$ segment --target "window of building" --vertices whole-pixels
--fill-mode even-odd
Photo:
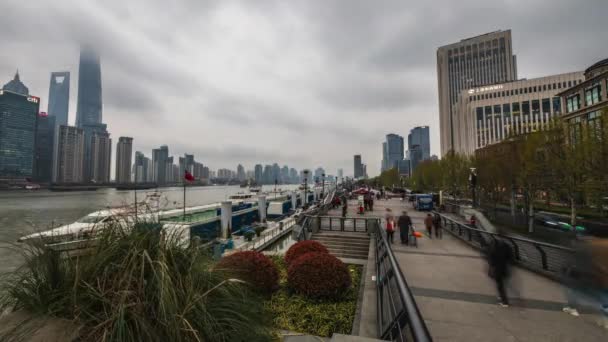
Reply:
[[[589,106],[597,103],[601,101],[601,83],[595,83],[590,87],[585,89],[585,102],[586,106]]]
[[[562,88],[561,83],[558,82],[557,85],[558,85],[558,89],[561,89]]]
[[[575,144],[581,139],[581,119],[580,117],[576,117],[569,120],[569,129],[571,142]]]
[[[552,112],[551,111],[551,102],[549,98],[543,98],[542,101],[542,112],[543,114]]]
[[[537,91],[537,86],[534,86],[533,88],[533,92],[536,93]]]
[[[564,82],[566,81],[562,82],[562,87],[565,88],[566,86],[566,82]]]
[[[572,81],[568,81],[568,87],[572,87]]]
[[[519,93],[519,89],[515,89],[515,95],[518,95]]]
[[[575,94],[567,97],[567,111],[568,113],[579,110],[580,108],[580,96],[579,94]]]
[[[532,93],[532,87],[528,87],[528,93]]]
[[[523,88],[523,93],[526,94],[528,93],[528,88]]]
[[[556,114],[560,114],[561,112],[561,98],[559,97],[553,97],[553,113]]]

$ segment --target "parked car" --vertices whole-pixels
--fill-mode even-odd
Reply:
[[[547,212],[539,212],[534,215],[534,223],[549,228],[558,230],[566,232],[570,232],[574,230],[578,233],[585,233],[586,229],[584,226],[578,225],[574,227],[568,222],[568,217],[565,216]]]

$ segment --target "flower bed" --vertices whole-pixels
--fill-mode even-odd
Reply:
[[[354,320],[361,279],[362,267],[358,265],[347,265],[351,279],[351,285],[340,300],[314,300],[295,293],[289,289],[287,282],[287,267],[283,258],[276,255],[273,259],[280,273],[279,279],[280,287],[266,303],[272,314],[275,328],[304,333],[312,335],[328,337],[335,333],[350,334]]]

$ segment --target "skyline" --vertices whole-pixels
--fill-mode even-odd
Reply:
[[[435,55],[438,47],[498,29],[511,29],[520,79],[581,70],[607,55],[607,47],[593,41],[605,28],[600,8],[608,6],[604,1],[589,1],[587,6],[561,1],[515,2],[497,5],[471,1],[456,5],[446,2],[433,22],[423,21],[424,16],[435,15],[431,5],[389,3],[385,5],[310,2],[305,4],[252,4],[233,1],[209,4],[178,4],[171,14],[165,16],[164,7],[146,6],[146,16],[138,15],[144,9],[130,3],[122,13],[115,4],[87,4],[74,1],[60,1],[53,4],[38,3],[36,11],[28,11],[33,4],[0,3],[0,11],[8,14],[0,26],[1,38],[6,45],[6,55],[0,62],[0,77],[6,83],[17,69],[32,95],[42,97],[41,109],[47,107],[48,82],[51,71],[71,71],[69,124],[74,124],[77,100],[78,50],[81,41],[99,42],[102,70],[104,120],[113,138],[133,136],[133,150],[147,153],[161,144],[169,144],[173,155],[193,154],[205,164],[215,168],[232,168],[239,163],[251,165],[279,160],[298,169],[312,165],[321,165],[329,170],[344,169],[348,175],[352,172],[352,155],[361,154],[367,165],[370,177],[378,173],[382,156],[378,149],[385,135],[392,132],[404,136],[415,126],[431,126],[431,154],[439,154],[439,132]],[[174,27],[177,38],[156,30],[168,25]],[[15,30],[24,20],[33,24]],[[560,51],[547,59],[546,51]],[[567,13],[568,26],[561,22]],[[22,41],[34,42],[29,46],[22,45]],[[361,48],[361,42],[368,42],[366,49]],[[501,10],[500,18],[491,14]]]

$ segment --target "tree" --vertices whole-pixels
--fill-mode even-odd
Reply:
[[[517,183],[523,192],[526,211],[528,218],[528,231],[533,233],[534,205],[534,201],[541,186],[541,180],[543,176],[543,160],[545,160],[542,155],[543,151],[542,148],[545,141],[545,135],[541,132],[533,132],[521,137],[524,142],[517,144],[516,153],[521,156],[516,179]]]

